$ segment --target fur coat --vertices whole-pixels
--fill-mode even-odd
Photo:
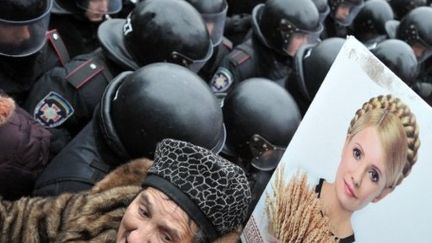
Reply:
[[[116,234],[125,210],[142,189],[140,185],[153,162],[146,159],[139,159],[120,166],[109,174],[89,191],[77,193],[66,193],[56,197],[40,198],[23,198],[15,202],[0,201],[0,243],[23,242],[29,243],[40,242],[115,242]],[[215,242],[236,242],[239,235],[239,229],[220,238]]]

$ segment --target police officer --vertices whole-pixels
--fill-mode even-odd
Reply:
[[[89,189],[115,167],[132,159],[144,157],[152,159],[154,150],[158,142],[165,138],[171,138],[187,141],[218,153],[222,149],[226,135],[220,106],[207,84],[198,76],[186,68],[179,65],[167,63],[154,63],[146,66],[134,72],[125,72],[116,77],[108,86],[96,111],[92,120],[50,163],[36,182],[34,194],[38,196],[57,195],[66,191],[74,192]]]
[[[50,27],[52,29],[56,29],[61,35],[71,57],[90,52],[99,47],[99,42],[97,38],[97,30],[100,23],[104,20],[106,15],[116,13],[122,9],[122,4],[121,0],[54,0],[53,8],[51,12]]]
[[[52,0],[8,0],[3,2],[0,11],[0,89],[4,90],[8,95],[14,98],[17,103],[21,105],[27,97],[29,91],[37,79],[44,73],[53,67],[60,65],[68,60],[69,57],[59,35],[55,32],[47,32]]]
[[[363,7],[355,18],[352,25],[353,33],[354,36],[370,49],[375,47],[379,43],[387,38],[387,33],[385,27],[385,23],[390,20],[394,19],[393,11],[390,5],[386,1],[380,0],[370,0],[365,3]]]
[[[293,96],[297,103],[302,114],[305,114],[309,106],[322,83],[341,48],[345,40],[342,38],[335,37],[324,40],[316,45],[310,45],[304,46],[297,51],[294,62],[294,69],[295,75],[290,76],[286,83],[286,88]]]
[[[249,209],[250,214],[261,195],[280,159],[296,130],[300,122],[301,118],[296,102],[286,90],[268,79],[260,78],[253,78],[243,81],[233,89],[225,99],[223,109],[224,122],[227,130],[227,137],[225,145],[221,155],[239,165],[245,170],[251,185],[253,199]]]
[[[215,72],[223,58],[232,50],[233,45],[230,40],[229,40],[223,36],[226,17],[228,6],[226,0],[186,0],[199,11],[205,22],[211,38],[213,46],[213,53],[212,57],[208,60],[204,66],[198,73],[204,80],[210,80],[212,76]]]
[[[348,32],[347,26],[349,26],[362,8],[364,4],[364,0],[327,0],[330,7],[330,13],[324,22],[324,26],[325,28],[321,35],[321,39],[325,40],[324,39],[332,37],[340,37],[345,38]]]
[[[317,9],[311,0],[303,1],[301,4],[295,1],[275,0],[270,0],[263,4],[257,5],[254,9],[252,15],[253,24],[252,22],[253,32],[252,37],[245,42],[236,47],[228,56],[226,56],[210,82],[210,86],[215,93],[224,95],[237,83],[248,78],[255,77],[264,77],[272,80],[282,85],[287,76],[290,74],[292,58],[300,46],[311,41],[316,41],[319,34],[322,30]]]
[[[99,101],[105,88],[112,78],[121,72],[127,70],[135,70],[150,63],[166,61],[186,66],[197,72],[211,56],[213,48],[205,24],[200,15],[190,4],[184,1],[160,0],[147,0],[138,4],[127,19],[111,19],[102,23],[98,30],[98,36],[103,49],[99,49],[89,54],[78,56],[72,60],[63,68],[57,68],[50,71],[40,79],[32,90],[30,97],[25,107],[33,115],[35,119],[47,128],[65,130],[73,136],[78,133],[91,118],[94,108]],[[68,136],[59,136],[60,143],[64,145],[68,142]]]

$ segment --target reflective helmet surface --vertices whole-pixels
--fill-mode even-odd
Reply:
[[[128,154],[132,158],[147,156],[151,157],[157,143],[164,138],[171,138],[183,140],[219,152],[223,146],[225,135],[221,107],[208,86],[200,77],[186,68],[175,64],[167,63],[155,63],[142,68],[127,76],[117,89],[111,104],[110,115],[114,129]]]
[[[388,21],[393,19],[394,17],[393,11],[390,5],[384,0],[370,0],[365,3],[363,7],[355,18],[352,25],[353,26],[354,34],[360,41],[366,41],[380,35],[386,35],[385,23]]]
[[[228,7],[226,0],[185,0],[188,2],[200,13],[206,23],[213,45],[214,46],[219,45],[222,41],[225,23]]]
[[[413,47],[416,45],[420,45],[425,49],[421,54],[417,56],[418,60],[421,62],[425,60],[432,55],[432,20],[432,7],[418,7],[410,12],[401,20],[399,25],[396,31],[396,38],[405,41]]]
[[[295,66],[296,74],[298,75],[297,80],[300,91],[304,97],[311,101],[314,97],[322,83],[341,48],[344,43],[345,39],[336,37],[330,38],[324,40],[315,46],[306,47],[300,50],[296,56],[295,61]]]
[[[403,41],[395,39],[389,39],[391,40],[386,40],[380,43],[373,49],[371,51],[375,56],[389,68],[403,81],[409,86],[412,87],[417,76],[418,72],[418,63],[415,55],[412,49],[408,44]]]
[[[223,111],[224,121],[227,131],[227,135],[226,146],[241,157],[249,159],[252,155],[249,147],[253,135],[258,135],[275,146],[286,147],[290,141],[300,122],[301,118],[296,102],[286,90],[275,83],[269,80],[261,78],[252,78],[242,82],[233,89],[224,100]]]
[[[311,41],[316,41],[323,28],[321,23],[320,23],[318,11],[314,3],[310,0],[305,0],[301,2],[296,1],[276,0],[269,0],[263,5],[258,5],[254,10],[253,18],[257,25],[254,29],[265,45],[283,55],[295,55],[295,53],[290,53],[289,49],[295,38],[300,35],[306,39],[305,45]]]
[[[365,1],[361,0],[329,0],[330,12],[330,16],[338,23],[343,26],[347,26],[350,25],[359,12],[363,6]],[[339,16],[338,10],[339,8],[341,9],[345,9],[345,11],[341,11],[342,15],[343,16]]]
[[[52,0],[9,0],[1,2],[0,13],[0,55],[14,57],[19,57],[28,56],[40,50],[44,45],[46,41],[46,32],[48,29],[49,18],[52,5]]]
[[[188,3],[184,1],[160,0],[147,0],[137,4],[135,8],[126,19],[123,28],[124,43],[127,50],[140,67],[150,63],[165,61],[191,67],[191,65],[200,65],[198,69],[211,57],[212,51],[212,47],[209,35],[205,24],[199,13]]]
[[[426,0],[390,0],[389,2],[392,8],[395,15],[395,19],[401,20],[404,16],[412,10],[418,7],[422,6],[426,6],[427,4]]]

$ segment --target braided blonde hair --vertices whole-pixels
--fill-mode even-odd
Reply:
[[[417,159],[417,153],[420,145],[419,134],[419,129],[414,115],[407,106],[397,97],[390,95],[382,95],[372,98],[363,104],[361,108],[357,110],[354,117],[351,121],[348,131],[348,138],[349,140],[360,131],[364,128],[371,126],[376,127],[386,155],[385,159],[388,175],[387,186],[393,188],[401,183],[404,178],[409,175],[412,167],[415,163]]]

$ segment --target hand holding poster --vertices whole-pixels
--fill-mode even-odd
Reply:
[[[350,37],[340,52],[280,162],[279,166],[258,203],[242,235],[243,242],[290,242],[296,240],[300,242],[329,242],[329,239],[344,242],[386,242],[428,242],[432,200],[432,192],[427,183],[432,170],[427,151],[431,151],[432,138],[429,134],[432,130],[432,109],[395,75],[375,58],[361,43]]]

